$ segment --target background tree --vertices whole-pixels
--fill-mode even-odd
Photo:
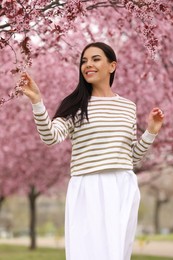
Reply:
[[[6,122],[1,125],[0,144],[1,148],[0,173],[0,187],[2,196],[5,197],[17,191],[27,195],[29,201],[30,213],[30,224],[31,248],[35,248],[36,244],[36,200],[41,194],[49,192],[50,188],[57,187],[57,185],[63,185],[64,179],[68,178],[69,174],[70,150],[69,143],[65,142],[61,145],[49,148],[41,142],[34,123],[31,111],[31,106],[26,98],[22,97],[20,102],[16,99],[8,105],[5,105],[4,109],[1,114],[1,122]],[[39,57],[36,63],[33,64],[33,73],[36,71],[35,77],[42,89],[42,91],[50,102],[49,111],[52,116],[62,94],[60,90],[57,94],[56,105],[53,106],[53,101],[51,104],[51,100],[54,96],[57,82],[56,77],[60,78],[61,73],[59,76],[54,69],[56,57],[50,54],[49,64],[46,63],[48,56]],[[47,81],[44,72],[49,70]],[[2,83],[2,88],[6,89]]]
[[[173,165],[169,165],[169,167],[166,162],[165,164],[161,165],[155,169],[153,171],[152,175],[147,172],[144,173],[139,176],[139,184],[141,188],[146,186],[146,193],[148,193],[153,199],[154,197],[153,214],[153,220],[154,232],[159,234],[161,231],[161,226],[162,228],[163,224],[161,221],[161,215],[163,218],[163,209],[164,205],[170,202],[172,197],[173,197],[172,187],[173,183],[173,174],[172,176]],[[171,230],[172,226],[170,227],[168,223],[165,223],[165,226]],[[171,225],[173,224],[171,221]]]

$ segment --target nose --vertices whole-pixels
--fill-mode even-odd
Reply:
[[[88,68],[92,67],[92,61],[88,60],[86,63],[86,67]]]

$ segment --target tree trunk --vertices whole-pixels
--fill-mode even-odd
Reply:
[[[160,225],[159,216],[161,204],[162,202],[158,199],[160,198],[156,198],[155,205],[154,215],[154,219],[155,233],[158,234],[160,233]]]
[[[3,201],[4,203],[5,197],[1,196],[0,199],[0,212],[1,212]]]
[[[37,245],[36,247],[36,202],[37,194],[34,186],[31,186],[31,189],[28,197],[29,201],[30,211],[30,249],[32,250],[36,249]]]
[[[164,198],[164,200],[162,197],[162,199],[158,197],[156,197],[155,208],[154,215],[154,219],[155,233],[158,234],[159,234],[161,229],[160,228],[160,222],[159,217],[160,219],[160,213],[161,207],[163,204],[168,202],[169,200],[168,198]]]

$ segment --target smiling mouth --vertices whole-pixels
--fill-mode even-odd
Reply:
[[[85,75],[91,75],[96,73],[96,71],[89,71],[85,73],[87,74]]]

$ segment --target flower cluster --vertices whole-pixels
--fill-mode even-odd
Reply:
[[[45,52],[50,48],[55,48],[60,38],[64,35],[73,27],[73,23],[75,19],[79,16],[84,14],[84,8],[80,0],[59,1],[39,0],[26,1],[20,0],[16,1],[12,0],[3,0],[1,6],[2,19],[5,19],[4,27],[0,25],[0,49],[3,49],[7,46],[9,46],[13,52],[15,57],[16,68],[15,68],[10,71],[14,74],[20,73],[25,70],[32,65],[32,59],[38,55],[35,47],[33,52],[31,48],[31,38],[33,39],[37,38],[39,42],[38,47],[40,44]],[[14,89],[7,100],[3,99],[1,101],[1,105],[15,97],[19,96],[19,92]],[[40,54],[41,52],[39,47]]]
[[[8,93],[8,98],[1,98],[0,101],[0,107],[6,103],[10,101],[15,98],[17,98],[21,96],[23,96],[22,86],[26,83],[24,83],[21,81],[17,82],[17,83],[13,90],[10,91],[10,93]]]
[[[158,48],[159,42],[159,40],[156,35],[156,15],[158,15],[161,13],[167,15],[171,13],[167,10],[171,10],[170,9],[167,4],[161,0],[157,0],[153,1],[149,0],[140,1],[128,0],[123,0],[123,3],[127,10],[135,17],[139,19],[143,22],[142,23],[138,23],[137,27],[137,31],[143,36],[145,45],[150,52],[151,54],[155,54]]]
[[[0,26],[0,47],[1,49],[10,44],[10,40],[15,38],[19,35],[26,39],[28,34],[34,38],[35,37],[39,38],[39,40],[43,45],[50,41],[53,47],[55,42],[70,29],[72,28],[73,21],[81,14],[84,14],[84,8],[81,1],[77,0],[63,1],[60,4],[60,1],[39,0],[25,1],[20,0],[16,1],[10,0],[3,0],[0,9],[2,13],[0,16],[6,22]],[[51,40],[54,39],[54,41]]]
[[[82,4],[81,5],[81,1],[77,0],[71,0],[66,3],[65,8],[64,16],[67,20],[68,21],[73,21],[79,16],[82,14],[85,14],[85,11]]]

